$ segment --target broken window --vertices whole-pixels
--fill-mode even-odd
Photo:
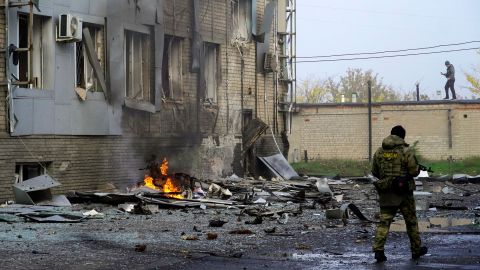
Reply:
[[[28,51],[19,51],[18,78],[19,82],[29,82],[30,78],[32,81],[28,84],[26,83],[19,85],[24,88],[31,87],[41,89],[47,88],[50,86],[45,73],[48,68],[48,66],[52,64],[46,51],[48,46],[52,46],[53,41],[51,32],[51,18],[37,15],[33,15],[33,50],[31,54],[32,60],[32,74],[31,79],[29,75],[30,64]],[[18,48],[23,49],[29,48],[29,15],[25,14],[19,13],[18,18]]]
[[[138,101],[152,102],[151,83],[151,74],[152,70],[151,63],[151,54],[152,48],[151,35],[144,33],[125,30],[126,70],[126,97]]]
[[[87,51],[86,47],[83,42],[76,42],[76,87],[82,88],[88,91],[95,92],[101,92],[102,89],[98,80],[94,74],[93,68],[88,59],[87,55]],[[84,23],[82,28],[88,28],[93,40],[95,48],[96,56],[100,63],[100,65],[105,75],[105,48],[104,27],[99,25],[90,24]]]
[[[16,163],[15,166],[15,183],[19,183],[32,178],[42,175],[47,174],[47,167],[51,165],[51,162],[43,163],[30,163],[26,162],[28,163]]]
[[[182,67],[182,39],[177,37],[169,36],[166,35],[165,37],[163,57],[162,76],[162,84],[164,97],[171,100],[180,100],[182,97],[182,80],[183,76]]]
[[[233,39],[236,41],[250,41],[252,25],[252,0],[234,0],[233,3],[232,15],[233,21]]]
[[[219,65],[218,61],[219,57],[219,45],[217,44],[209,43],[205,42],[204,47],[205,57],[203,71],[204,69],[205,91],[205,103],[217,103],[217,94],[219,69]]]

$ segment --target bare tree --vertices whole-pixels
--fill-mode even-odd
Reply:
[[[401,93],[397,92],[391,86],[383,84],[382,79],[371,70],[363,71],[360,69],[348,69],[344,76],[340,76],[339,80],[335,80],[332,76],[322,80],[317,78],[311,77],[301,81],[298,86],[297,101],[302,102],[318,103],[319,102],[341,102],[341,96],[344,95],[347,100],[351,100],[352,95],[356,94],[358,102],[368,102],[368,81],[372,81],[372,100],[376,102],[385,101],[399,101],[402,97]]]

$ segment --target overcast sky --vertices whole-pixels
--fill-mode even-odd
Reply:
[[[339,0],[333,1],[311,0],[297,0],[297,56],[307,56],[406,49],[472,41],[480,41],[480,0],[408,0],[396,1],[374,0]],[[455,85],[458,95],[471,99],[472,94],[464,87],[468,84],[462,71],[470,71],[472,67],[480,65],[480,56],[475,50],[418,56],[366,60],[312,63],[297,63],[297,79],[301,80],[313,76],[320,78],[343,75],[348,68],[370,69],[383,78],[383,82],[403,92],[415,90],[415,82],[420,81],[422,92],[429,95],[432,99],[441,99],[444,95],[444,85],[446,80],[439,72],[445,72],[444,61],[449,60],[456,68],[456,81]],[[426,51],[434,51],[465,48],[480,47],[480,42],[460,46],[431,49]],[[441,96],[437,95],[437,90],[441,90]]]

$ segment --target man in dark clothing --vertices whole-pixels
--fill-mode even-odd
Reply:
[[[382,262],[387,260],[384,252],[384,248],[391,223],[399,209],[404,218],[411,246],[412,258],[417,259],[421,256],[426,254],[428,249],[421,245],[416,214],[415,201],[413,195],[415,184],[413,177],[419,174],[419,167],[413,150],[404,140],[406,132],[402,126],[395,126],[391,131],[391,135],[383,139],[382,146],[375,152],[372,167],[372,174],[379,179],[374,184],[379,194],[380,214],[380,222],[377,227],[373,248],[377,262]]]
[[[443,99],[449,99],[449,88],[452,92],[452,98],[453,100],[456,99],[455,88],[454,90],[455,76],[455,70],[453,65],[448,61],[447,62],[446,60],[445,65],[447,68],[447,72],[445,73],[440,73],[443,75],[447,78],[447,81],[445,85],[445,89],[446,97]]]

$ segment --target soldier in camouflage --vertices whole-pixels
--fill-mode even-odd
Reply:
[[[419,234],[413,190],[415,189],[415,184],[413,178],[419,174],[419,167],[414,152],[404,140],[406,132],[402,126],[395,126],[391,131],[391,135],[385,138],[382,143],[382,147],[379,148],[374,155],[372,170],[372,174],[379,179],[374,184],[379,194],[380,214],[380,222],[378,225],[373,245],[373,249],[377,262],[382,262],[387,260],[384,251],[384,247],[391,223],[399,209],[404,218],[411,246],[412,258],[417,259],[421,256],[427,254],[427,247],[421,246],[421,242]]]

